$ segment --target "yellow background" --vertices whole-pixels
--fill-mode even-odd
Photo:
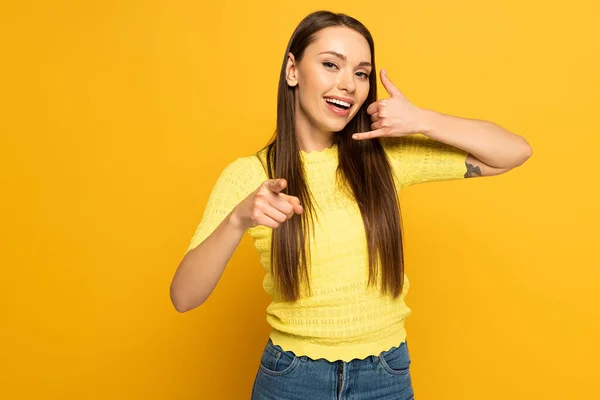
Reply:
[[[244,238],[208,303],[186,314],[177,314],[169,300],[169,283],[200,218],[210,190],[222,168],[237,157],[253,153],[268,140],[274,128],[277,80],[287,41],[298,22],[311,11],[324,8],[347,13],[364,22],[375,38],[377,68],[386,68],[392,81],[418,106],[460,116],[487,119],[527,138],[535,153],[525,165],[502,176],[425,184],[409,188],[400,195],[406,231],[407,271],[412,286],[406,302],[414,310],[407,323],[414,389],[418,399],[599,399],[600,277],[598,195],[598,93],[600,89],[598,6],[579,0],[554,5],[547,1],[336,1],[266,2],[69,1],[4,3],[0,10],[0,133],[1,264],[0,399],[247,399],[269,331],[264,314],[268,299],[261,289],[262,271],[249,236]]]

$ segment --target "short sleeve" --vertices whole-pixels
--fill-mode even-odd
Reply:
[[[201,221],[197,227],[194,234],[189,243],[186,253],[194,248],[205,240],[218,226],[237,205],[259,186],[262,181],[258,173],[257,164],[259,161],[253,156],[239,158],[232,162],[224,168],[213,187],[206,204]]]
[[[463,150],[420,134],[413,134],[406,136],[382,139],[382,143],[391,163],[398,182],[401,188],[420,183],[435,181],[451,180],[464,178],[467,171],[466,160],[468,152]]]

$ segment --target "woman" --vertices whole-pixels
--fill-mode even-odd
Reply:
[[[198,307],[208,298],[246,230],[251,234],[265,272],[263,287],[273,300],[267,309],[267,322],[273,327],[260,362],[252,393],[252,399],[414,399],[409,370],[410,361],[404,322],[411,311],[403,302],[410,284],[404,273],[401,223],[397,192],[403,187],[421,182],[498,175],[522,164],[532,153],[527,141],[490,122],[452,117],[416,107],[409,102],[382,71],[381,80],[391,97],[377,102],[374,44],[369,31],[358,21],[346,15],[321,11],[308,15],[295,30],[286,49],[279,82],[276,133],[268,145],[254,155],[238,158],[226,167],[213,188],[202,219],[171,284],[171,299],[180,313]]]

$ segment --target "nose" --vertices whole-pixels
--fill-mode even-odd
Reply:
[[[356,87],[354,79],[355,79],[354,73],[350,70],[346,70],[339,74],[338,87],[340,90],[344,90],[350,93],[354,92]]]

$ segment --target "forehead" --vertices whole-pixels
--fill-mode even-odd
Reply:
[[[352,29],[345,27],[329,27],[321,30],[315,35],[316,40],[307,47],[305,51],[307,55],[315,56],[324,51],[332,51],[343,54],[348,58],[348,62],[356,64],[362,61],[366,61],[371,62],[371,58],[370,47],[366,39],[363,35]]]

